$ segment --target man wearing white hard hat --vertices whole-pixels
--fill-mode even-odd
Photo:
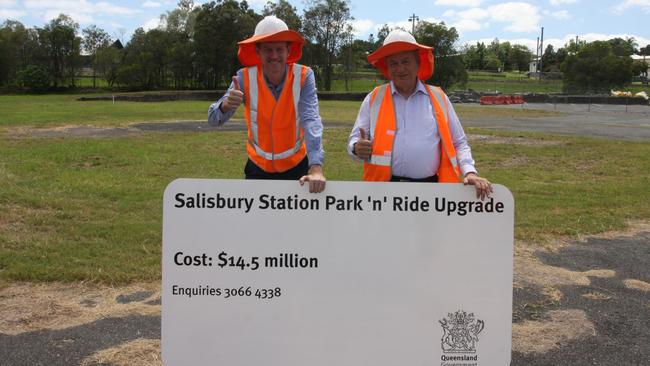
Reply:
[[[483,199],[493,191],[489,180],[478,176],[467,140],[459,120],[450,101],[440,88],[424,84],[434,72],[434,59],[431,47],[418,44],[410,33],[398,29],[390,32],[380,48],[368,56],[369,63],[380,70],[390,82],[374,89],[363,102],[348,141],[348,152],[356,161],[364,161],[364,181],[389,181],[463,183],[475,186],[477,197]]]
[[[296,63],[301,57],[304,40],[297,32],[290,30],[284,22],[274,16],[267,16],[256,25],[254,36],[239,42],[238,59],[244,67],[233,78],[227,93],[209,108],[208,121],[211,125],[220,126],[231,118],[237,108],[244,103],[248,135],[247,147],[248,159],[245,169],[246,179],[268,179],[299,180],[300,184],[308,183],[310,192],[318,193],[324,190],[326,180],[322,169],[324,154],[322,143],[322,122],[319,114],[314,75],[310,68]]]

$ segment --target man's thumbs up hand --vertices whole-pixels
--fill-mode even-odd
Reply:
[[[241,91],[241,87],[239,85],[237,76],[233,76],[232,78],[233,90]]]
[[[237,77],[233,75],[232,79],[232,83],[231,87],[228,91],[226,98],[222,101],[221,108],[222,112],[229,112],[238,108],[243,101],[244,95],[239,84]]]
[[[372,150],[372,143],[367,137],[366,131],[362,128],[359,129],[360,137],[354,145],[354,154],[361,159],[368,161],[370,158]]]

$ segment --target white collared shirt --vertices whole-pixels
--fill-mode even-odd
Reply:
[[[398,93],[391,80],[391,89],[396,117],[396,132],[393,146],[392,159],[392,175],[417,179],[425,178],[435,175],[438,169],[440,161],[440,153],[439,149],[440,137],[429,95],[426,90],[424,84],[418,80],[414,93],[407,98]],[[449,99],[445,97],[448,108],[448,124],[455,149],[461,172],[464,176],[471,171],[477,173],[465,133]],[[363,101],[356,121],[348,140],[348,152],[355,160],[360,161],[353,152],[354,143],[360,138],[359,129],[363,127],[371,141],[374,130],[370,132],[370,101],[371,93],[369,93]]]

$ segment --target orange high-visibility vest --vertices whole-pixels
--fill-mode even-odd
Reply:
[[[370,101],[370,129],[373,141],[370,161],[364,163],[364,181],[389,181],[392,175],[392,160],[393,144],[396,132],[396,118],[390,84],[385,84],[373,90]],[[446,183],[457,183],[462,181],[455,150],[448,124],[448,112],[443,91],[439,88],[427,85],[426,86],[435,115],[440,139],[440,153],[441,159],[437,173],[439,182]]]
[[[277,101],[265,81],[261,67],[254,66],[243,69],[245,108],[245,117],[248,129],[247,153],[249,157],[258,167],[267,172],[273,173],[286,171],[298,165],[306,157],[306,147],[304,141],[304,132],[300,125],[300,117],[298,113],[298,105],[302,88],[308,68],[298,64],[290,64],[287,73],[282,91]]]

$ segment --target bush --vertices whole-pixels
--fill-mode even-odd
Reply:
[[[20,72],[18,77],[21,82],[22,86],[29,88],[32,91],[38,93],[43,93],[47,91],[50,87],[51,80],[49,74],[46,69],[40,66],[30,65]]]

